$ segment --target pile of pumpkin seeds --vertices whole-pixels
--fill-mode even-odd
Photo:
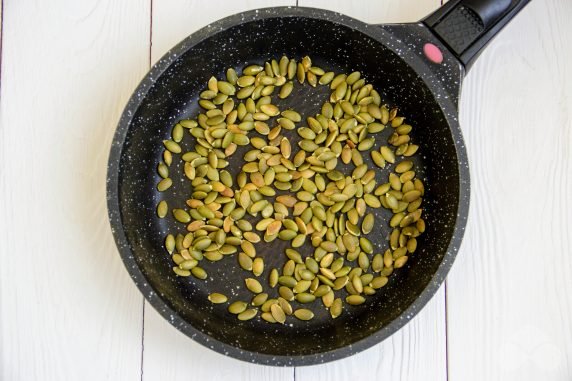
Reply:
[[[179,206],[171,209],[165,200],[158,202],[157,215],[163,219],[170,213],[186,229],[184,233],[170,234],[165,238],[165,247],[175,264],[173,270],[178,276],[205,279],[209,276],[199,264],[203,261],[235,261],[245,272],[244,285],[252,294],[252,300],[231,300],[222,293],[214,292],[207,297],[213,304],[227,304],[229,312],[241,320],[260,318],[271,323],[285,323],[290,315],[302,320],[310,320],[321,303],[334,319],[341,315],[345,304],[359,305],[385,285],[393,271],[404,266],[417,247],[417,238],[425,229],[421,206],[424,188],[409,157],[414,155],[419,147],[410,141],[411,127],[397,111],[383,104],[380,95],[357,71],[348,75],[329,72],[313,65],[309,56],[300,61],[284,57],[263,64],[246,66],[240,75],[232,68],[228,69],[224,79],[211,78],[200,96],[201,111],[196,118],[181,120],[172,128],[172,139],[163,141],[165,151],[157,169],[161,179],[156,188],[163,193],[171,187],[170,168],[174,158],[184,160],[184,176],[191,184],[191,191],[185,207]],[[282,110],[272,102],[271,96],[277,93],[280,100],[289,97],[296,81],[300,84],[329,86],[331,94],[317,115],[304,118],[293,109]],[[378,252],[367,236],[374,231],[375,209],[384,207],[394,213],[388,223],[392,229],[385,252]],[[282,268],[265,269],[264,256],[256,249],[259,243],[277,240],[289,241]],[[239,146],[249,146],[239,173],[234,177],[225,169]],[[387,127],[394,129],[385,145],[375,149],[376,135]],[[296,147],[283,133],[293,129],[301,138]],[[185,133],[193,136],[194,146],[189,150],[181,144]],[[368,168],[363,155],[370,155],[377,168]],[[351,166],[351,171],[345,175],[342,166]],[[380,178],[386,165],[388,178]],[[258,219],[255,224],[248,221],[253,217]]]

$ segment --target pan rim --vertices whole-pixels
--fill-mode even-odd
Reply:
[[[185,52],[206,39],[217,33],[241,24],[267,18],[276,18],[301,17],[332,22],[358,31],[380,42],[402,59],[418,74],[432,94],[448,94],[434,74],[415,54],[407,49],[398,49],[404,46],[393,39],[391,33],[376,25],[372,25],[336,12],[314,8],[298,7],[273,7],[254,10],[229,16],[210,24],[187,37],[163,55],[144,77],[132,94],[120,118],[112,143],[108,161],[107,184],[107,199],[108,215],[116,245],[125,267],[138,288],[145,298],[165,320],[198,343],[217,352],[246,362],[278,366],[302,366],[328,362],[353,355],[381,342],[399,330],[417,314],[438,291],[451,267],[459,249],[467,221],[470,196],[470,184],[467,154],[457,116],[458,112],[454,102],[448,97],[441,97],[438,103],[446,119],[454,144],[458,160],[459,188],[457,216],[452,236],[439,267],[428,284],[412,303],[401,312],[400,316],[370,335],[352,344],[325,352],[302,355],[274,355],[244,350],[218,340],[199,330],[178,316],[152,287],[137,264],[126,236],[121,216],[119,193],[119,167],[124,144],[133,118],[155,81]]]

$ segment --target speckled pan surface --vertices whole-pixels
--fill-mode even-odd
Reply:
[[[457,103],[462,71],[456,62],[421,25],[380,26],[367,24],[333,12],[306,8],[269,8],[235,15],[212,24],[188,37],[164,56],[143,80],[131,98],[120,120],[112,146],[108,166],[107,196],[110,222],[120,254],[132,278],[146,298],[172,325],[203,345],[224,354],[249,362],[281,366],[308,365],[339,359],[361,351],[385,339],[409,321],[435,293],[443,281],[457,253],[465,227],[469,201],[469,176],[466,152],[457,119]],[[424,211],[428,229],[419,243],[419,248],[404,268],[392,275],[388,284],[362,306],[347,308],[339,319],[332,320],[320,304],[314,305],[319,311],[311,322],[290,321],[285,327],[256,320],[241,322],[227,312],[224,305],[213,306],[206,298],[209,292],[224,292],[233,298],[246,298],[248,292],[238,288],[247,274],[236,265],[235,257],[204,266],[210,277],[205,281],[176,277],[172,272],[171,259],[162,247],[164,236],[178,228],[171,218],[157,219],[154,207],[164,198],[172,206],[183,205],[190,190],[180,177],[175,177],[172,191],[161,194],[155,188],[158,178],[155,169],[162,152],[161,141],[168,137],[174,121],[198,114],[196,99],[211,75],[222,76],[227,67],[241,68],[245,63],[261,63],[271,58],[279,58],[283,53],[298,59],[309,54],[320,67],[341,72],[360,70],[388,101],[399,106],[402,113],[415,128],[413,138],[422,148],[416,161],[419,175],[425,180],[427,192]],[[316,94],[307,86],[297,87],[297,95],[281,105],[294,107],[306,116],[317,113],[326,96],[326,90]],[[263,278],[274,267],[284,262],[283,248],[278,242],[257,247],[267,264]],[[445,56],[444,64],[436,66],[422,60],[422,45],[429,40],[443,49]],[[373,240],[378,252],[386,247],[389,230],[384,213],[378,213]],[[174,163],[172,171],[183,173]],[[237,169],[236,160],[231,166],[231,172]]]

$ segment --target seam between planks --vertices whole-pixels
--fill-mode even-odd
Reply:
[[[144,295],[142,298],[143,303],[142,308],[142,322],[141,343],[141,348],[140,369],[140,381],[143,381],[143,373],[144,369],[143,365],[144,357],[144,344],[145,324],[145,307],[146,301]]]
[[[1,95],[2,75],[2,66],[3,59],[2,61],[3,55],[3,37],[4,39],[3,29],[4,23],[3,25],[4,17],[4,1],[0,0],[0,93]]]
[[[149,20],[150,24],[149,33],[149,47],[148,62],[149,70],[151,69],[152,57],[152,49],[153,29],[153,0],[149,0],[150,2],[150,16]]]
[[[449,379],[449,343],[448,320],[448,284],[447,279],[445,279],[444,286],[444,294],[445,302],[444,300],[445,308],[445,359],[446,379],[448,381]]]
[[[144,355],[145,333],[145,310],[146,300],[144,296],[142,296],[142,320],[141,343],[141,347],[140,370],[140,381],[144,381]],[[152,69],[151,68],[152,60],[152,50],[153,28],[153,0],[149,0],[150,7],[149,24],[149,37],[148,60],[148,70]]]

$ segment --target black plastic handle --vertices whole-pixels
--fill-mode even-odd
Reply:
[[[486,46],[502,29],[530,0],[451,0],[423,20],[424,24],[441,40],[468,70]]]

